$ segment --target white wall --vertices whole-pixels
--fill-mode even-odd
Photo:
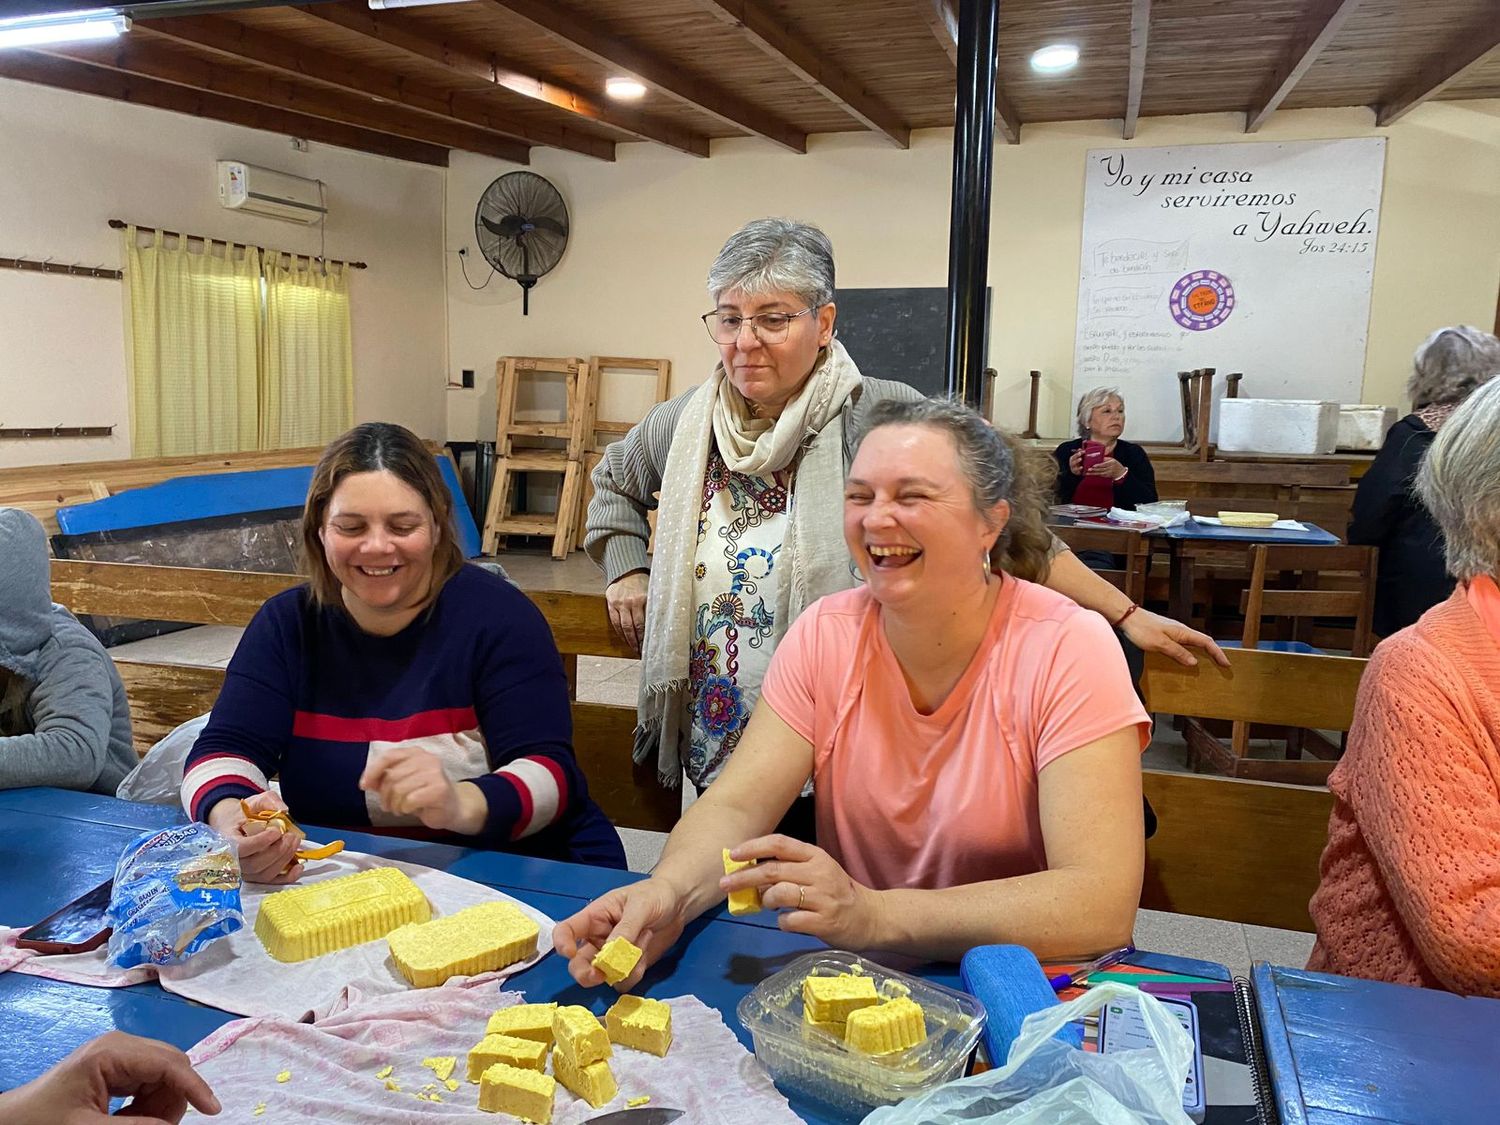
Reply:
[[[425,437],[444,437],[443,364],[445,302],[440,254],[445,171],[312,143],[308,152],[294,151],[288,137],[0,78],[0,255],[119,268],[120,233],[106,227],[110,217],[305,253],[319,251],[319,230],[225,211],[217,203],[213,161],[232,157],[325,181],[328,195],[327,255],[369,262],[370,269],[352,273],[356,419],[400,421]],[[0,270],[0,425],[115,425],[112,439],[0,441],[0,467],[130,456],[121,283]]]
[[[704,379],[717,355],[696,317],[708,308],[702,277],[724,237],[749,218],[778,213],[817,222],[834,240],[841,287],[936,286],[946,282],[951,138],[946,129],[916,132],[908,152],[859,134],[813,137],[806,156],[789,155],[755,139],[715,142],[709,161],[642,144],[621,145],[614,165],[551,150],[535,150],[532,169],[555,182],[570,206],[573,236],[562,264],[532,291],[531,316],[522,318],[518,287],[499,276],[477,293],[464,284],[455,250],[467,245],[470,278],[480,282],[488,271],[477,256],[472,234],[474,205],[487,183],[513,166],[456,153],[450,168],[446,239],[451,381],[463,367],[477,370],[478,389],[448,394],[449,437],[494,436],[493,370],[498,356],[603,353],[668,357],[674,363],[674,391]],[[1368,109],[1285,111],[1249,138],[1238,114],[1143,120],[1135,144],[1147,146],[1382,135],[1390,138],[1363,393],[1366,402],[1400,404],[1412,349],[1433,327],[1460,322],[1492,327],[1500,272],[1500,101],[1425,104],[1391,129],[1376,130]],[[995,304],[988,360],[999,370],[997,418],[1011,426],[1025,423],[1029,368],[1045,371],[1041,432],[1060,435],[1068,431],[1085,158],[1088,148],[1120,145],[1118,120],[1026,126],[1021,146],[998,146],[989,269]],[[1219,369],[1236,370],[1235,358],[1225,356]]]

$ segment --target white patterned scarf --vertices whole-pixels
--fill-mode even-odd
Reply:
[[[764,477],[787,468],[800,457],[790,499],[789,529],[780,554],[773,648],[793,620],[812,600],[852,585],[847,554],[841,535],[828,532],[841,527],[844,467],[842,409],[862,377],[842,344],[835,340],[823,350],[807,381],[772,425],[756,419],[720,364],[683,408],[662,478],[653,562],[650,573],[634,758],[642,763],[656,753],[659,778],[671,788],[681,783],[680,729],[685,713],[694,604],[694,568],[704,485],[711,442],[731,471]]]

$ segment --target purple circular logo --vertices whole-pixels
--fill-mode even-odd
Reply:
[[[1171,291],[1169,303],[1172,317],[1181,326],[1192,331],[1203,331],[1217,327],[1226,320],[1235,307],[1235,294],[1230,279],[1216,271],[1198,270],[1186,274],[1176,282]]]

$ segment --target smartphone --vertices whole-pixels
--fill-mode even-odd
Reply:
[[[1186,1078],[1182,1098],[1182,1109],[1193,1122],[1203,1123],[1206,1113],[1206,1097],[1203,1085],[1203,1057],[1197,1007],[1191,1000],[1156,995],[1157,1000],[1169,1010],[1189,1036],[1193,1047],[1192,1061]],[[1154,1043],[1146,1029],[1137,1004],[1109,1003],[1099,1012],[1099,1053],[1154,1047]]]
[[[102,944],[110,937],[111,929],[105,922],[105,917],[111,898],[114,882],[110,879],[92,889],[19,935],[16,943],[18,947],[32,949],[48,954],[89,952]]]
[[[1092,468],[1105,459],[1105,449],[1104,444],[1093,440],[1085,440],[1082,446],[1082,466],[1085,474]]]

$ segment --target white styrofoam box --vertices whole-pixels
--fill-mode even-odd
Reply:
[[[1353,405],[1346,404],[1339,407],[1337,448],[1342,450],[1375,451],[1381,448],[1386,433],[1396,420],[1396,409],[1392,407],[1365,404]]]
[[[1312,400],[1225,398],[1219,404],[1218,447],[1225,452],[1253,452],[1300,455],[1327,454],[1334,452],[1337,443],[1339,410],[1337,403]]]

